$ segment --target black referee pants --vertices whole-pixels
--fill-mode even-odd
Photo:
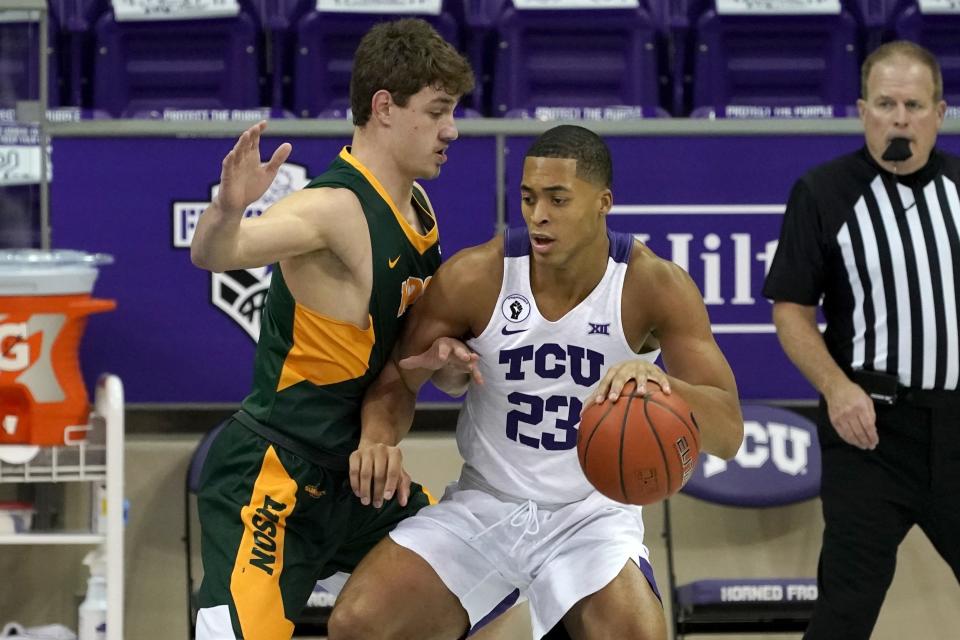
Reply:
[[[898,547],[912,526],[919,525],[960,581],[960,397],[945,401],[945,394],[909,393],[894,406],[876,404],[879,444],[875,451],[863,451],[843,442],[830,424],[822,399],[818,424],[822,455],[822,500],[825,528],[818,570],[818,600],[804,640],[867,640],[871,634],[895,570]]]

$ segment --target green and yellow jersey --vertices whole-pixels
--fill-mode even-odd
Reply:
[[[350,189],[358,198],[368,225],[372,249],[373,282],[369,306],[369,327],[365,329],[320,314],[297,303],[288,289],[279,264],[274,265],[272,279],[262,315],[260,339],[256,350],[253,389],[242,405],[243,412],[299,444],[338,455],[348,455],[355,449],[360,433],[360,407],[366,389],[379,374],[400,335],[405,312],[422,293],[441,262],[435,216],[423,192],[415,184],[413,201],[426,232],[422,235],[409,225],[378,180],[345,147],[324,173],[309,183],[306,188],[333,187]]]

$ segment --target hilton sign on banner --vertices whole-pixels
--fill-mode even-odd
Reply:
[[[776,250],[784,208],[784,202],[751,203],[740,201],[727,204],[615,205],[609,223],[611,227],[635,234],[660,256],[678,264],[688,272],[702,293],[716,340],[733,367],[742,397],[746,399],[812,397],[812,390],[781,351],[772,320],[772,304],[762,296],[762,287]]]
[[[772,331],[769,306],[761,295],[762,284],[776,251],[778,235],[784,209],[784,204],[765,204],[689,205],[619,205],[613,207],[611,226],[627,228],[659,255],[676,263],[689,273],[697,283],[712,317],[714,333],[751,333]]]

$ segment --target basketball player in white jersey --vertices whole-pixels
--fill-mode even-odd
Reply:
[[[603,141],[585,128],[565,125],[549,130],[534,143],[525,158],[521,190],[525,229],[515,229],[485,244],[461,252],[440,268],[409,322],[400,348],[401,366],[389,366],[366,395],[362,439],[393,446],[406,432],[412,419],[416,389],[435,371],[434,381],[450,393],[468,392],[457,425],[457,443],[465,462],[460,479],[448,488],[441,502],[404,521],[361,562],[339,598],[328,627],[330,640],[402,638],[457,640],[520,598],[528,599],[535,639],[562,621],[573,640],[605,638],[666,639],[666,623],[644,540],[640,508],[617,503],[596,492],[579,469],[576,452],[577,428],[584,403],[617,397],[628,379],[642,388],[654,382],[683,396],[698,418],[704,451],[729,459],[742,441],[742,422],[734,377],[713,338],[699,289],[680,267],[659,258],[630,235],[608,231],[605,217],[612,205],[610,153]],[[362,468],[354,463],[351,472],[355,492],[373,487],[375,505],[403,489],[399,468]],[[640,354],[646,344],[659,344],[669,376],[653,364],[657,352]]]

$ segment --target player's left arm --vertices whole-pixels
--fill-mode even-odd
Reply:
[[[656,383],[667,394],[676,392],[690,405],[701,429],[703,451],[725,458],[732,458],[739,448],[743,437],[743,427],[736,383],[730,366],[714,339],[706,309],[699,291],[687,273],[675,264],[660,259],[647,251],[633,260],[624,288],[623,307],[624,326],[628,334],[646,335],[642,350],[649,350],[646,346],[659,346],[667,373],[653,364],[640,359],[618,363],[608,370],[598,386],[594,396],[596,403],[608,399],[615,401],[628,381],[636,380],[638,392],[643,393],[649,382]]]

